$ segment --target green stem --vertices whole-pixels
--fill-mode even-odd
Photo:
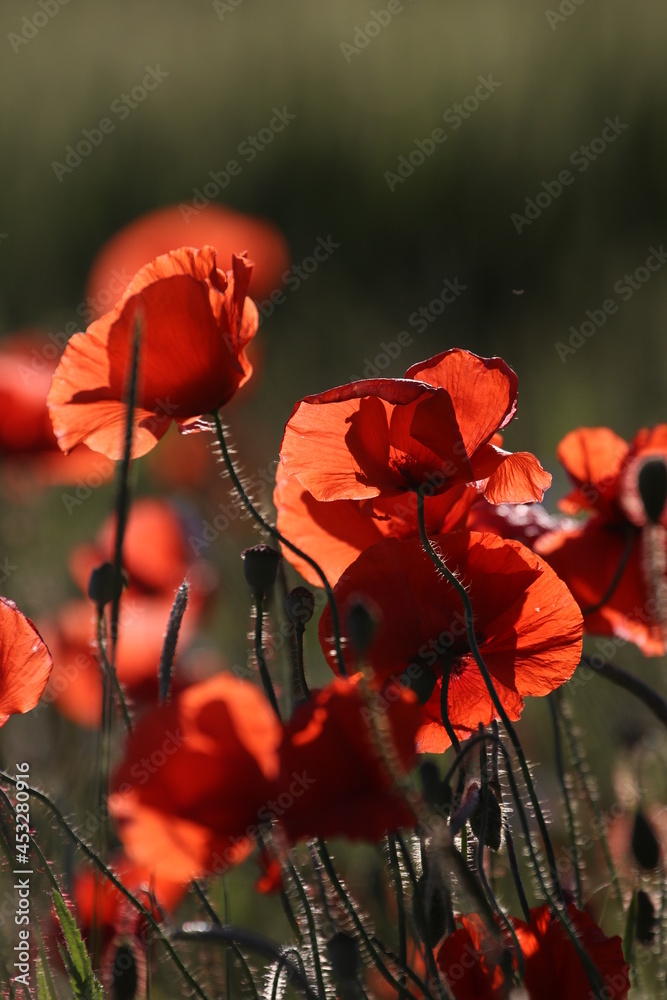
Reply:
[[[209,1000],[208,996],[194,978],[182,961],[151,912],[136,898],[71,827],[65,819],[56,804],[43,792],[33,786],[27,785],[28,793],[46,806],[60,827],[72,841],[98,869],[105,877],[128,901],[131,905],[148,923],[162,943],[190,989],[203,1000]],[[60,889],[45,859],[44,859],[44,871],[51,884],[61,893]],[[18,781],[10,775],[0,769],[0,779],[15,787]],[[31,842],[39,856],[43,856],[32,835]],[[4,790],[0,789],[0,794],[7,801],[12,812],[13,808]]]
[[[554,692],[547,698],[552,720],[554,735],[555,764],[566,812],[569,836],[572,847],[572,860],[575,878],[575,892],[576,904],[580,910],[583,906],[583,894],[581,872],[581,861],[577,836],[574,812],[570,791],[567,785],[563,755],[558,708],[560,702],[558,690]]]
[[[227,447],[223,428],[219,413],[215,411],[211,415],[214,421],[217,439],[227,471],[238,494],[246,508],[261,527],[273,537],[310,565],[319,576],[326,593],[331,616],[337,662],[341,676],[348,676],[343,657],[340,634],[340,625],[337,607],[333,591],[325,574],[316,561],[284,537],[278,529],[267,521],[256,508],[248,496],[237,473]]]
[[[281,721],[281,715],[270,674],[267,667],[263,647],[264,598],[255,594],[255,616],[254,647],[256,659],[261,681],[266,695],[279,721]]]
[[[402,970],[407,969],[407,926],[402,875],[396,847],[396,840],[394,836],[389,835],[387,840],[398,913],[399,965]],[[399,1000],[404,1000],[407,996],[405,972],[402,972],[400,980],[400,989],[398,995]]]

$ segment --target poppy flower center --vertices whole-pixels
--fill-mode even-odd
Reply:
[[[667,466],[662,459],[652,459],[643,463],[639,471],[637,479],[637,485],[647,518],[653,524],[658,524],[664,510],[667,499]]]
[[[411,660],[410,665],[403,675],[403,684],[413,690],[417,696],[419,703],[423,705],[430,700],[439,678],[448,683],[452,678],[460,676],[463,672],[465,667],[463,660],[466,654],[470,652],[469,646],[466,640],[460,640],[451,648],[445,651],[440,650],[436,652],[437,647],[435,642],[431,643],[432,651],[422,646],[419,652]]]

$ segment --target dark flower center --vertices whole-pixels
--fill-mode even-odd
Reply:
[[[667,501],[667,466],[662,459],[652,459],[644,462],[639,471],[637,483],[639,492],[648,520],[654,524],[658,524]]]

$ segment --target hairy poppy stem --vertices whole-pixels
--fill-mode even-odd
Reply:
[[[399,966],[403,971],[407,966],[407,926],[402,873],[397,852],[395,835],[388,835],[387,841],[392,874],[397,905],[399,948]],[[400,987],[397,1000],[406,1000],[407,996],[406,984],[407,980],[405,973],[401,971],[400,978]]]
[[[516,891],[520,906],[526,923],[530,924],[531,920],[530,910],[520,873],[519,867],[510,826],[506,820],[504,828],[508,860]]]
[[[322,998],[326,998],[326,992],[320,955],[317,928],[310,903],[299,874],[291,860],[287,857],[286,866],[295,888],[305,916],[310,940],[313,963],[318,991]]]
[[[607,589],[603,595],[598,601],[591,605],[581,609],[582,614],[584,617],[597,611],[604,607],[612,597],[621,579],[633,550],[638,534],[638,530],[632,525],[628,524],[626,530],[626,537],[624,549],[616,571]]]
[[[554,737],[554,754],[557,774],[565,806],[569,836],[572,847],[572,860],[575,878],[575,895],[577,907],[583,910],[583,894],[581,872],[581,862],[573,805],[566,777],[560,728],[560,699],[558,691],[554,691],[547,698],[553,725]]]
[[[268,939],[255,932],[231,926],[213,924],[209,925],[195,922],[185,924],[171,936],[178,940],[191,940],[218,941],[226,944],[235,943],[249,950],[255,951],[286,969],[288,976],[295,986],[300,988],[307,1000],[326,1000],[325,992],[314,993],[300,969],[290,963],[287,955],[276,945]]]
[[[255,596],[255,616],[254,645],[255,655],[262,684],[266,695],[279,721],[281,721],[281,715],[270,674],[267,667],[263,647],[263,634],[264,600],[261,596]]]
[[[224,430],[218,411],[211,413],[215,427],[217,440],[226,469],[241,500],[246,508],[261,527],[273,537],[288,548],[312,567],[319,576],[326,593],[331,615],[337,661],[341,676],[346,677],[347,673],[342,651],[338,611],[333,591],[325,574],[316,561],[284,537],[278,529],[264,518],[254,505],[248,496],[237,473],[227,447]]]
[[[475,635],[473,610],[466,588],[448,568],[433,548],[426,531],[423,493],[418,489],[417,494],[418,529],[422,546],[438,570],[457,592],[463,604],[467,637],[471,652],[479,669],[494,706],[508,734],[520,766],[524,780],[544,844],[551,881],[556,896],[555,900],[542,881],[539,865],[536,870],[550,907],[566,931],[585,969],[590,984],[599,997],[603,997],[604,984],[596,967],[582,947],[565,909],[562,889],[558,878],[555,855],[544,817],[534,786],[528,765],[515,729],[509,719],[495,689],[492,679],[481,655]]]
[[[599,675],[637,697],[655,716],[663,725],[667,726],[667,702],[652,688],[643,681],[610,662],[604,662],[599,666],[593,663],[593,658],[586,654],[582,654],[582,661]]]
[[[158,670],[159,704],[165,703],[169,699],[172,680],[173,666],[180,629],[187,606],[189,595],[189,585],[186,579],[179,587],[172,605],[162,649]]]
[[[153,915],[125,886],[104,863],[95,852],[74,830],[65,819],[58,807],[48,795],[35,787],[27,785],[26,789],[28,793],[47,807],[59,826],[74,844],[96,867],[115,888],[127,899],[130,904],[148,923],[164,946],[166,951],[190,989],[202,1000],[210,1000],[209,996],[198,983],[183,962]],[[13,787],[17,787],[17,780],[0,769],[0,779]],[[44,859],[44,871],[51,884],[61,891],[46,861]],[[0,789],[0,795],[8,804],[14,816],[14,810],[4,790]],[[29,834],[31,844],[43,859],[43,856],[33,836]],[[26,781],[21,779],[24,786]]]

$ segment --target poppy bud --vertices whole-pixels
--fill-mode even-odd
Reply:
[[[667,500],[667,467],[664,461],[657,459],[644,462],[639,471],[637,482],[638,489],[648,520],[653,524],[658,524]]]
[[[347,627],[347,634],[354,649],[358,656],[363,657],[369,648],[374,636],[377,626],[377,616],[373,614],[367,603],[359,598],[351,605],[347,615],[346,623]]]
[[[260,544],[246,549],[241,553],[245,577],[255,600],[263,600],[267,598],[272,590],[276,580],[279,566],[282,556],[278,551],[265,544]]]
[[[144,962],[133,945],[128,941],[112,946],[108,972],[108,979],[110,983],[110,996],[115,1000],[133,1000],[144,992],[142,987],[140,991],[140,983],[143,978]]]
[[[334,977],[341,988],[356,983],[359,969],[359,951],[356,939],[343,932],[337,932],[328,942],[327,949]]]
[[[305,587],[300,586],[291,590],[286,599],[286,612],[289,619],[294,625],[304,627],[311,619],[314,613],[315,601],[313,593]]]
[[[433,761],[425,761],[419,768],[419,774],[425,799],[432,808],[441,813],[448,812],[451,805],[452,794],[450,786],[441,780],[439,769]]]
[[[635,859],[640,867],[647,871],[656,870],[660,861],[660,846],[650,823],[640,809],[636,813],[632,835],[631,848]]]
[[[415,920],[423,940],[427,947],[434,948],[447,931],[448,924],[447,917],[447,908],[443,900],[440,889],[428,875],[422,875],[418,880],[415,893]],[[421,900],[421,907],[417,904]]]
[[[107,561],[95,568],[91,574],[88,587],[88,596],[95,604],[100,614],[105,606],[113,601],[114,595],[116,574],[114,565]],[[127,586],[127,579],[124,573],[121,573],[122,586]]]
[[[474,835],[479,839],[483,813],[486,808],[486,816],[484,836],[484,845],[495,851],[500,850],[502,835],[502,809],[499,801],[487,785],[485,794],[483,793],[470,817],[470,826]]]
[[[657,926],[655,908],[650,896],[643,890],[638,890],[636,897],[637,909],[635,934],[637,941],[646,946],[651,945],[655,937]]]

